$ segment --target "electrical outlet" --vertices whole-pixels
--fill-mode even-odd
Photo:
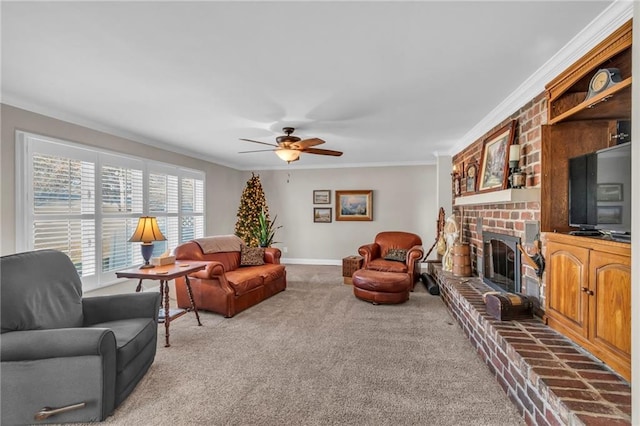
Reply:
[[[287,247],[283,247],[282,251],[284,252],[282,253],[287,253],[288,252],[288,248]]]

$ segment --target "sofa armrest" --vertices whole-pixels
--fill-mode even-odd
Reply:
[[[375,259],[380,257],[380,248],[379,244],[375,243],[364,245],[358,249],[358,253],[364,258],[363,263],[363,269],[371,261]]]
[[[232,295],[234,291],[226,279],[226,273],[223,263],[216,261],[209,261],[205,269],[189,274],[190,282],[192,282],[190,278],[199,279],[201,285],[210,285],[219,286],[225,292]],[[176,285],[180,284],[184,284],[185,280],[182,276],[176,279]]]
[[[61,329],[37,330],[20,331],[3,333],[1,337],[0,354],[2,362],[36,360],[42,359],[96,355],[105,356],[112,353],[115,360],[116,343],[114,333],[106,328],[65,328]]]
[[[208,261],[205,269],[189,274],[189,277],[204,279],[210,279],[216,276],[224,275],[225,269],[222,263],[217,261]]]
[[[134,293],[120,294],[105,296],[87,297],[82,299],[84,321],[84,325],[90,325],[110,321],[134,318],[153,318],[157,323],[161,296],[159,292],[142,292],[140,293]]]
[[[281,250],[277,248],[273,247],[267,247],[269,248],[265,248],[264,259],[265,263],[276,264],[280,264],[281,252]]]
[[[412,248],[408,250],[406,259],[407,265],[411,267],[422,258],[424,254],[423,248],[421,245],[417,245],[412,247]]]

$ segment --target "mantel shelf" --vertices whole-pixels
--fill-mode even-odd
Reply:
[[[503,204],[515,202],[540,202],[541,196],[540,188],[522,188],[520,189],[509,189],[498,191],[490,192],[458,197],[455,200],[454,205],[459,206],[472,205]]]

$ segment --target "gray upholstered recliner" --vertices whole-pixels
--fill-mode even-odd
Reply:
[[[50,249],[0,257],[1,303],[0,366],[1,370],[1,424],[84,422],[104,420],[128,396],[151,365],[156,354],[158,308],[160,303],[160,293],[136,293],[108,296],[83,298],[81,281],[71,260],[63,253]],[[41,420],[35,420],[34,416],[45,407],[58,408],[81,403],[85,406],[54,415]]]

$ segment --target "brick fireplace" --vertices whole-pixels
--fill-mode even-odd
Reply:
[[[475,276],[485,277],[483,261],[486,255],[483,240],[483,233],[492,233],[504,235],[525,241],[525,222],[540,223],[540,200],[528,201],[507,201],[467,205],[459,205],[454,200],[454,212],[461,226],[463,241],[470,243],[472,270]],[[464,171],[470,163],[480,164],[483,143],[486,136],[491,134],[512,120],[517,120],[515,140],[521,147],[521,156],[520,167],[527,175],[525,191],[529,188],[539,188],[541,176],[541,125],[546,123],[547,109],[545,94],[541,93],[508,118],[498,124],[485,135],[453,157],[452,162],[456,169]],[[535,275],[535,270],[522,261],[514,273],[520,277],[520,292],[533,297],[539,306],[544,306],[544,283]],[[475,193],[463,191],[461,195],[464,198]],[[532,249],[523,243],[525,249]],[[511,191],[523,191],[517,189]]]
[[[543,313],[539,308],[544,306],[545,282],[536,276],[536,271],[515,253],[511,256],[504,248],[496,250],[488,242],[494,237],[521,242],[525,250],[531,250],[531,236],[524,232],[527,225],[533,223],[539,228],[541,209],[540,198],[534,199],[519,196],[530,189],[539,189],[541,180],[541,125],[546,123],[547,107],[545,97],[542,93],[452,158],[453,167],[464,172],[469,164],[480,164],[484,139],[512,120],[517,120],[515,140],[521,147],[520,167],[527,175],[525,189],[508,189],[508,197],[479,197],[473,191],[465,192],[466,185],[462,186],[461,197],[454,198],[453,212],[460,226],[463,241],[470,244],[473,278],[458,278],[433,265],[435,278],[440,286],[442,297],[479,356],[488,366],[505,392],[520,411],[528,425],[595,424],[630,425],[630,384],[586,351],[546,325],[539,317],[524,321],[497,321],[487,314],[482,298],[482,292],[493,290],[483,280],[497,274],[520,278],[520,283],[506,283],[505,290],[517,291],[532,297],[539,315]],[[490,262],[504,250],[506,258],[495,264]],[[468,202],[475,197],[481,202]]]

